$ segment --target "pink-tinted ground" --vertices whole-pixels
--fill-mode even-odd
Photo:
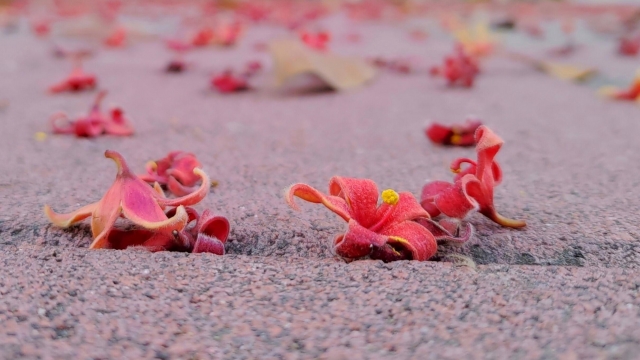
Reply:
[[[425,75],[381,74],[371,85],[346,93],[310,93],[294,95],[268,90],[222,96],[207,89],[210,72],[269,56],[253,51],[254,41],[267,38],[265,29],[252,29],[237,50],[204,50],[188,56],[198,66],[183,75],[168,75],[159,71],[170,57],[158,43],[145,43],[123,50],[103,51],[86,63],[86,70],[97,73],[101,86],[132,118],[138,134],[132,138],[77,139],[69,136],[48,136],[43,142],[33,138],[37,131],[49,131],[46,120],[54,111],[85,112],[95,94],[47,95],[43,89],[67,74],[68,63],[50,57],[50,46],[24,33],[0,36],[0,98],[9,104],[1,111],[0,214],[0,358],[330,358],[543,358],[547,359],[634,358],[640,350],[640,200],[639,159],[640,107],[599,100],[593,88],[564,83],[504,59],[490,59],[474,90],[449,89]],[[442,248],[437,260],[455,252],[471,257],[478,267],[441,261],[383,263],[369,260],[347,264],[333,256],[328,245],[346,224],[323,207],[302,204],[303,212],[292,212],[282,200],[282,189],[294,182],[305,182],[324,190],[331,175],[373,178],[380,187],[418,193],[426,179],[450,179],[448,163],[458,156],[473,156],[473,150],[436,147],[427,142],[421,130],[429,119],[459,123],[469,114],[478,115],[507,142],[498,157],[506,177],[496,192],[496,205],[503,215],[528,220],[526,230],[506,230],[475,214],[471,219],[479,231],[476,239],[461,248]],[[145,162],[175,149],[193,151],[218,185],[200,206],[226,215],[233,225],[225,257],[139,251],[89,251],[90,233],[88,224],[62,231],[49,225],[41,210],[45,202],[62,212],[99,199],[115,177],[113,164],[102,156],[105,149],[119,150],[141,173]],[[360,45],[337,40],[333,48],[344,54],[399,56],[413,54],[437,64],[451,44],[436,37],[416,46],[401,27],[363,26]],[[629,79],[639,62],[615,58],[610,47],[594,43],[569,59],[599,67],[609,75]]]

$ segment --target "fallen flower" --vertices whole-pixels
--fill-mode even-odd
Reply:
[[[623,100],[640,102],[640,70],[639,70],[633,80],[632,83],[628,89],[620,89],[616,87],[612,86],[606,86],[599,89],[599,93],[604,96],[610,98],[617,100]]]
[[[126,29],[122,27],[117,27],[110,33],[104,41],[105,46],[116,48],[119,47],[123,47],[126,43],[128,34]]]
[[[443,145],[466,146],[472,146],[476,144],[474,135],[478,127],[479,127],[483,124],[480,120],[470,118],[465,121],[465,124],[448,126],[437,123],[433,123],[425,129],[426,136],[434,143]]]
[[[329,181],[329,196],[325,195],[307,184],[294,184],[285,190],[285,201],[294,209],[300,209],[294,202],[294,196],[313,203],[321,203],[348,222],[348,231],[335,237],[333,244],[336,254],[344,258],[353,259],[369,256],[373,259],[379,259],[385,262],[404,259],[427,260],[435,254],[437,249],[436,239],[425,227],[414,221],[421,218],[429,219],[429,215],[409,192],[398,193],[389,188],[381,193],[382,204],[378,206],[378,188],[372,180],[364,179],[346,178],[335,176]]]
[[[100,201],[85,206],[71,213],[65,214],[55,213],[48,205],[44,206],[45,215],[55,225],[62,228],[67,228],[91,215],[91,227],[94,240],[90,246],[90,249],[109,248],[109,235],[113,228],[117,219],[121,216],[146,229],[154,231],[156,236],[163,234],[173,234],[173,231],[182,231],[187,224],[189,219],[185,206],[190,206],[198,203],[207,195],[209,188],[209,177],[199,168],[194,169],[194,173],[202,179],[202,185],[198,190],[183,197],[172,199],[166,198],[159,186],[151,187],[131,172],[123,157],[115,151],[107,150],[104,156],[111,159],[116,163],[117,171],[115,182]],[[177,207],[174,215],[168,218],[163,209],[168,206]]]
[[[231,70],[227,70],[221,74],[214,76],[211,81],[211,85],[220,92],[225,93],[237,92],[247,90],[249,89],[249,85],[245,79],[239,76],[234,75]]]
[[[151,161],[146,164],[147,174],[139,175],[142,180],[151,183],[157,182],[161,185],[166,186],[171,192],[177,196],[184,196],[196,190],[195,185],[201,178],[194,173],[194,168],[201,168],[202,164],[197,159],[194,154],[181,151],[172,151],[165,157],[155,161]]]
[[[300,39],[309,47],[316,50],[323,51],[327,50],[331,37],[329,33],[325,31],[321,31],[314,33],[306,31],[300,32]]]
[[[449,86],[454,86],[459,85],[465,87],[469,87],[473,86],[476,77],[480,71],[477,61],[466,53],[462,46],[456,46],[453,54],[445,57],[443,64],[439,67],[433,67],[431,70],[431,76],[443,76],[447,81]]]
[[[618,54],[625,56],[637,56],[640,52],[640,36],[635,37],[623,37],[619,40],[618,47]]]
[[[122,109],[117,107],[111,109],[108,115],[103,114],[100,109],[101,102],[106,95],[106,91],[101,91],[98,94],[88,115],[77,119],[73,121],[70,121],[67,114],[60,112],[53,115],[50,119],[51,125],[55,134],[74,134],[79,137],[94,137],[103,134],[126,136],[134,134],[134,130],[129,121],[124,115]],[[66,125],[60,125],[62,121]]]
[[[181,230],[155,232],[150,230],[142,229],[125,230],[113,229],[108,236],[108,248],[115,249],[124,249],[134,246],[140,246],[152,251],[183,251],[195,253],[212,253],[218,255],[224,255],[225,251],[224,245],[230,232],[230,226],[228,221],[224,216],[215,215],[206,209],[200,216],[193,208],[185,207],[188,218],[187,225]],[[178,210],[174,208],[164,214],[169,218],[173,218]],[[189,227],[189,223],[196,221],[195,226]]]
[[[454,160],[451,165],[452,172],[456,173],[453,184],[442,181],[435,181],[427,183],[423,188],[421,198],[421,204],[433,218],[441,213],[455,219],[464,219],[470,212],[477,211],[502,226],[517,228],[527,226],[524,221],[505,218],[495,210],[493,202],[493,189],[502,181],[502,174],[500,166],[494,160],[504,141],[484,125],[478,128],[475,133],[476,143],[477,163],[471,159],[461,158]],[[470,164],[466,169],[461,169],[462,164]]]
[[[95,88],[97,84],[97,81],[95,75],[88,73],[84,72],[81,66],[77,66],[69,75],[66,79],[50,87],[49,91],[53,93],[58,93],[67,91],[72,92],[77,92],[87,90],[91,90]]]

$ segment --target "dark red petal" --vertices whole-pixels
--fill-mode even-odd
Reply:
[[[359,224],[354,220],[349,220],[348,229],[345,234],[337,236],[334,240],[335,251],[337,255],[346,258],[354,259],[369,255],[373,247],[381,247],[386,243],[387,237],[380,235],[365,228]]]
[[[459,219],[463,219],[465,217],[471,212],[479,208],[476,198],[466,193],[463,188],[466,184],[471,183],[478,182],[474,175],[466,175],[465,177],[451,186],[442,190],[439,194],[434,197],[434,204],[441,212],[447,216]]]
[[[426,136],[433,142],[439,144],[445,144],[450,139],[453,134],[451,128],[438,123],[432,123],[425,131]]]
[[[428,231],[425,227],[413,221],[407,221],[399,223],[387,228],[380,234],[388,236],[387,243],[396,249],[402,248],[410,251],[411,255],[410,259],[421,261],[427,260],[437,253],[437,243],[433,234]]]
[[[200,234],[204,234],[211,237],[215,237],[223,243],[227,240],[230,230],[230,225],[228,220],[224,217],[219,215],[215,215],[207,209],[202,214],[196,226],[196,231]]]
[[[435,197],[444,191],[452,187],[454,185],[448,182],[440,181],[433,181],[425,184],[422,190],[420,201],[421,206],[428,212],[431,217],[435,217],[440,214],[440,210],[436,207],[435,202]]]
[[[223,242],[216,238],[200,233],[202,234],[198,234],[192,253],[212,253],[218,255],[224,255],[225,251]]]

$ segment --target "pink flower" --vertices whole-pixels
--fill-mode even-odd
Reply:
[[[220,92],[225,93],[244,91],[249,89],[249,86],[247,82],[244,78],[234,75],[232,71],[225,71],[224,73],[214,76],[211,82],[212,86]]]
[[[166,198],[159,185],[152,187],[131,172],[123,157],[118,152],[107,150],[104,156],[113,160],[117,167],[117,173],[115,181],[102,199],[97,202],[86,205],[75,211],[67,214],[57,214],[46,204],[44,208],[45,215],[56,226],[66,228],[86,218],[91,216],[91,227],[94,240],[90,246],[90,249],[109,248],[109,236],[114,227],[116,220],[122,216],[135,224],[153,232],[155,236],[165,238],[183,230],[189,221],[189,216],[185,208],[201,201],[208,194],[210,181],[207,175],[197,167],[193,172],[201,178],[202,184],[198,190],[183,197],[172,199]],[[162,209],[166,207],[177,207],[169,218]]]
[[[335,237],[333,244],[336,254],[344,258],[353,259],[367,256],[385,261],[408,259],[419,260],[427,260],[435,254],[437,249],[436,239],[425,227],[417,223],[417,219],[429,220],[429,215],[420,205],[411,193],[405,192],[399,194],[390,189],[381,192],[382,204],[378,205],[378,188],[372,180],[364,179],[346,178],[335,176],[329,181],[329,195],[325,195],[306,184],[294,184],[285,190],[285,199],[290,206],[297,210],[298,206],[294,203],[294,196],[313,203],[321,203],[348,223],[348,231]]]
[[[480,126],[475,133],[476,143],[477,163],[471,159],[461,158],[454,160],[451,166],[451,170],[456,173],[453,184],[442,181],[434,181],[426,184],[422,190],[421,203],[431,216],[437,216],[441,213],[455,219],[464,219],[470,212],[477,211],[502,226],[517,228],[527,226],[524,221],[505,218],[496,211],[493,202],[493,189],[502,181],[502,173],[500,167],[494,158],[503,144],[502,140],[486,126]],[[465,163],[470,165],[462,171],[461,165]]]
[[[425,131],[426,136],[434,143],[443,145],[466,146],[472,146],[476,144],[474,136],[476,131],[482,124],[481,120],[471,119],[467,119],[464,124],[448,126],[437,123],[432,123]]]
[[[181,151],[172,151],[165,157],[159,160],[148,162],[146,166],[147,174],[139,175],[141,179],[152,184],[156,182],[167,187],[174,194],[178,196],[184,196],[189,193],[195,191],[195,185],[201,178],[194,173],[194,169],[203,167],[194,154]]]
[[[84,72],[81,66],[77,66],[69,75],[66,79],[56,84],[52,85],[48,90],[53,93],[58,93],[67,91],[72,92],[77,92],[81,91],[94,89],[97,85],[97,81],[95,75]]]
[[[473,86],[475,79],[480,71],[479,66],[476,60],[470,56],[465,51],[461,45],[455,47],[454,53],[446,57],[445,57],[443,65],[431,68],[431,74],[434,76],[443,76],[447,81],[449,86],[455,86],[459,85],[465,87],[469,87]]]
[[[79,137],[95,137],[102,134],[125,136],[132,135],[134,131],[127,118],[125,118],[121,108],[112,108],[107,116],[100,111],[100,105],[107,91],[101,91],[97,96],[95,101],[88,115],[77,119],[73,121],[69,120],[67,115],[61,112],[53,115],[50,120],[54,134],[74,134]],[[65,125],[59,123],[64,121]]]

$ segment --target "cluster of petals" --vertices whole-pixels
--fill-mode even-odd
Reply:
[[[435,122],[429,125],[425,130],[425,135],[434,143],[442,145],[463,146],[473,146],[476,144],[475,137],[475,131],[483,124],[480,120],[473,118],[468,118],[464,124],[457,124],[448,126]]]
[[[477,211],[500,225],[507,227],[518,228],[526,226],[525,221],[509,219],[501,215],[496,211],[493,201],[494,187],[500,184],[502,177],[501,167],[494,160],[504,141],[486,126],[480,126],[475,132],[477,162],[467,158],[458,158],[452,162],[451,169],[456,175],[453,183],[442,181],[435,181],[427,183],[423,188],[421,196],[421,204],[428,213],[433,217],[443,214],[450,218],[462,220],[471,213]],[[462,164],[467,164],[466,168],[462,170]]]
[[[238,72],[228,69],[221,73],[214,75],[211,81],[211,86],[219,92],[224,93],[229,93],[249,90],[250,86],[248,80],[262,70],[262,64],[257,61],[250,61],[245,65],[245,69],[241,72]]]
[[[626,36],[619,39],[618,48],[618,54],[625,56],[637,56],[640,52],[640,36]]]
[[[48,90],[53,93],[70,92],[78,92],[88,90],[92,90],[96,88],[97,84],[97,80],[95,74],[86,73],[81,66],[76,66],[72,71],[67,77],[67,78],[53,85]]]
[[[454,50],[453,54],[446,56],[442,65],[431,69],[431,74],[434,76],[440,76],[446,79],[449,86],[455,86],[472,87],[477,76],[480,72],[480,69],[477,60],[468,54],[466,52],[462,46],[457,46]]]
[[[434,235],[416,221],[420,219],[429,220],[429,215],[420,205],[413,195],[408,192],[397,193],[390,189],[381,192],[382,202],[379,206],[379,194],[377,186],[372,180],[340,177],[336,176],[329,181],[328,196],[306,184],[294,184],[285,190],[285,199],[292,208],[299,209],[294,200],[294,196],[313,203],[321,203],[348,223],[347,232],[334,237],[333,246],[336,254],[346,259],[356,259],[368,256],[373,259],[388,261],[405,259],[426,260],[433,256],[437,249],[437,241]]]
[[[50,119],[51,126],[54,134],[74,134],[79,137],[95,137],[104,134],[122,136],[128,136],[133,134],[134,130],[129,121],[124,115],[123,110],[118,107],[112,107],[106,115],[100,109],[100,105],[107,92],[105,91],[99,92],[93,105],[89,113],[85,116],[80,117],[75,120],[70,120],[67,114],[63,112],[59,112],[53,115]]]
[[[122,156],[114,151],[107,150],[104,156],[113,160],[118,168],[115,181],[102,199],[97,202],[84,206],[73,212],[65,214],[56,213],[46,204],[44,208],[45,214],[54,225],[63,228],[67,228],[91,216],[91,227],[93,240],[89,248],[94,249],[110,248],[120,249],[132,246],[141,246],[152,251],[173,250],[200,252],[224,253],[224,244],[229,232],[229,225],[226,219],[206,211],[200,215],[190,207],[204,199],[209,189],[209,178],[199,167],[193,170],[194,174],[200,177],[202,184],[196,191],[178,198],[167,198],[159,185],[150,186],[132,172]],[[130,230],[115,229],[116,220],[124,218],[137,227]],[[195,221],[195,226],[188,225]]]
[[[194,171],[197,167],[201,169],[202,165],[198,160],[194,154],[182,151],[172,151],[165,157],[155,161],[151,161],[146,164],[147,174],[139,175],[142,180],[152,184],[156,182],[163,186],[166,186],[170,192],[177,196],[183,196],[196,191],[196,185],[200,178]]]
[[[306,31],[300,32],[300,38],[304,44],[313,49],[321,51],[324,51],[328,49],[328,45],[331,39],[330,33],[325,31],[312,32]]]

